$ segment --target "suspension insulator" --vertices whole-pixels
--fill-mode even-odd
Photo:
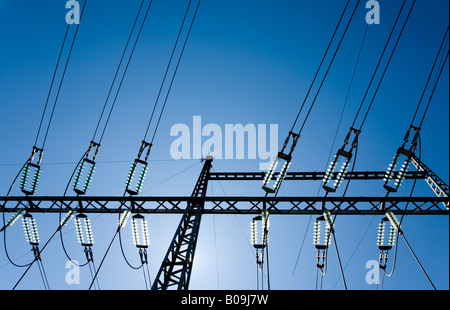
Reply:
[[[333,160],[330,164],[323,179],[323,188],[328,192],[336,192],[337,189],[341,184],[346,175],[351,163],[352,157],[352,153],[353,149],[357,146],[360,130],[355,129],[351,127],[346,137],[343,145],[341,149],[339,149]],[[353,133],[355,135],[351,144],[348,150],[345,150],[345,148],[348,144]]]
[[[393,214],[389,210],[385,215],[390,215],[382,218],[378,228],[377,241],[377,245],[381,251],[387,251],[391,249],[395,244],[397,231],[399,224],[397,220]],[[389,222],[389,234],[386,243],[386,227]]]
[[[131,165],[129,173],[127,179],[125,187],[127,192],[131,195],[137,195],[142,189],[147,174],[148,168],[148,163],[142,160],[136,159]]]
[[[403,182],[410,165],[412,161],[412,155],[409,151],[402,148],[399,148],[395,156],[394,155],[393,162],[389,166],[385,174],[384,180],[386,182],[383,186],[387,191],[392,192],[396,192]]]
[[[395,216],[393,212],[389,210],[388,209],[385,213],[392,226],[396,227],[395,228],[395,229],[400,230],[400,223],[396,217]]]
[[[316,220],[314,224],[313,245],[314,243],[315,248],[319,250],[323,250],[328,248],[331,242],[331,227],[328,222],[325,218],[324,216],[319,216]],[[322,225],[325,225],[325,232],[322,240],[321,237],[321,233]]]
[[[43,150],[33,146],[33,150],[29,160],[25,166],[22,175],[20,186],[22,192],[26,195],[34,195],[38,187],[41,175],[41,170],[40,163],[42,159]],[[38,155],[37,163],[33,163],[34,157]]]
[[[77,235],[79,243],[83,246],[89,246],[87,247],[93,246],[94,241],[93,236],[92,229],[89,218],[84,214],[80,213],[75,218],[75,223]]]
[[[71,219],[74,215],[76,211],[74,210],[75,209],[71,210],[67,213],[63,219],[60,224],[61,227],[66,226]]]
[[[21,209],[18,211],[12,216],[9,219],[6,223],[4,227],[0,230],[2,231],[8,227],[14,225],[15,222],[25,213],[25,209]]]
[[[351,162],[352,154],[341,149],[336,154],[334,159],[329,166],[323,180],[323,188],[328,192],[335,192],[342,182],[347,172]]]
[[[84,195],[89,189],[95,172],[96,166],[95,160],[99,150],[100,144],[93,141],[91,141],[89,148],[85,155],[85,156],[78,167],[74,180],[73,188],[76,194],[80,195]],[[95,149],[93,157],[89,159],[90,152]]]
[[[36,191],[39,184],[41,174],[41,170],[40,166],[32,163],[27,163],[27,165],[25,166],[21,181],[21,190],[24,194],[29,195],[33,195]]]
[[[75,177],[73,187],[74,185],[74,191],[79,195],[83,195],[89,190],[93,177],[95,170],[95,162],[91,160],[85,158],[79,166]]]
[[[265,248],[268,243],[268,229],[270,225],[269,220],[269,214],[267,210],[263,210],[261,216],[257,216],[253,218],[250,229],[251,235],[251,243],[256,249]],[[258,239],[258,230],[259,226],[261,230],[261,234]]]
[[[420,131],[420,128],[411,125],[408,129],[401,147],[397,151],[393,158],[392,162],[389,166],[385,174],[383,187],[389,192],[396,192],[403,182],[410,166],[412,162],[412,159],[415,155],[415,151],[417,147],[418,140]],[[407,143],[408,144],[412,130],[415,132],[408,149]]]
[[[137,214],[132,217],[132,226],[133,242],[137,248],[148,248],[150,242],[149,240],[148,225],[146,220],[145,217],[139,214]]]
[[[263,184],[262,189],[268,193],[274,193],[278,190],[286,176],[286,174],[291,164],[292,154],[298,141],[299,135],[292,132],[290,132],[283,146],[282,151],[278,152],[277,156],[273,161],[270,166],[269,170],[267,171],[263,180]],[[276,170],[280,162],[284,162],[282,167],[276,179],[272,185],[269,184],[272,180]],[[288,153],[285,153],[285,150],[288,144],[292,138],[292,144]]]
[[[137,195],[142,190],[144,183],[148,170],[148,162],[147,162],[150,152],[152,146],[153,145],[143,140],[137,157],[131,165],[129,173],[126,181],[125,188],[127,193],[131,195]],[[147,150],[145,156],[143,156],[145,150]]]
[[[26,239],[30,244],[30,245],[35,246],[39,245],[40,240],[38,231],[35,219],[33,218],[31,214],[27,213],[25,213],[22,218],[23,222],[23,226]]]
[[[119,221],[119,227],[121,228],[125,227],[126,224],[129,217],[131,213],[132,212],[128,209],[124,211]]]

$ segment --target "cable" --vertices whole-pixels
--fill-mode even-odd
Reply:
[[[405,21],[398,37],[395,44],[387,63],[380,79],[374,94],[360,126],[360,130],[361,130],[365,122],[376,96],[380,86],[391,61],[397,47],[400,39],[414,7],[416,2],[416,0],[414,0],[414,1],[409,11]]]
[[[429,75],[419,101],[411,122],[411,127],[414,122],[423,99],[430,80],[440,54],[446,40],[447,35],[449,31],[449,26],[447,29],[442,40],[439,50],[436,56]],[[428,101],[427,106],[421,120],[418,130],[422,128],[423,121],[425,117],[430,103],[439,80],[448,57],[449,53],[448,52],[444,60],[441,64],[441,68],[437,76],[431,93]],[[436,289],[434,285],[426,272],[412,249],[404,236],[404,233],[398,229],[397,234],[397,240],[400,233],[403,237],[408,247],[418,263],[431,285]],[[395,247],[394,260],[391,272],[389,273],[383,272],[389,277],[393,275],[395,269],[397,256],[398,241]],[[421,156],[421,145],[420,132],[418,131],[419,161]],[[416,183],[415,179],[409,196],[411,197],[413,193]],[[405,213],[403,212],[400,222],[400,224],[403,220]],[[408,206],[408,202],[405,207],[405,212]],[[389,195],[389,193],[386,194]]]
[[[420,261],[413,250],[406,238],[403,231],[399,227],[397,231],[397,239],[399,234],[400,235],[401,235],[407,245],[407,246],[414,257],[419,266],[434,290],[436,290],[436,288],[432,281],[425,270]],[[419,160],[421,155],[421,150],[420,135],[419,136],[419,147],[420,145],[419,152]],[[394,271],[395,265],[394,263],[391,273],[385,275],[391,276]],[[415,186],[415,181],[410,194],[411,197]],[[404,212],[403,212],[400,222],[400,224],[403,220],[403,219],[405,212]],[[396,259],[396,255],[395,253],[394,262],[395,264]],[[404,211],[407,209],[408,203],[407,203]],[[397,241],[396,250],[394,251],[397,251],[397,247],[398,243]],[[444,67],[445,63],[445,61],[443,65]],[[388,191],[387,196],[389,193]]]
[[[56,65],[51,82],[44,108],[41,118],[36,137],[34,144],[35,145],[37,145],[38,140],[43,123],[44,117],[46,113],[47,108],[50,97],[55,79],[59,66],[59,65],[64,48],[68,33],[70,28],[70,24],[69,23],[66,29],[66,30],[61,48],[59,54]]]
[[[406,2],[406,0],[404,0],[402,5],[398,13],[395,21],[390,33],[388,37],[388,39],[384,47],[381,55],[375,69],[374,73],[373,73],[370,81],[362,100],[351,127],[355,127],[355,124],[360,112],[361,112],[362,107],[367,96],[376,74],[378,70],[380,65],[388,46],[391,39],[394,31],[405,6]]]
[[[145,0],[142,0],[140,7],[136,16],[131,30],[124,49],[117,68],[112,82],[107,96],[101,113],[94,132],[92,140],[94,141],[102,119],[108,102],[119,71],[126,53],[130,41],[139,17]]]
[[[345,36],[357,9],[359,5],[360,1],[361,0],[358,0],[357,4],[356,4],[349,21],[348,22],[343,34],[340,40],[333,56],[328,67],[320,85],[318,90],[317,91],[312,103],[309,109],[301,127],[299,133],[301,133],[304,127],[312,109],[315,103],[319,93],[328,74],[331,67],[333,63]]]
[[[347,105],[350,93],[352,87],[356,72],[360,59],[362,52],[363,47],[366,39],[367,31],[369,27],[367,24],[361,44],[357,58],[355,65],[350,82],[350,84],[347,92],[345,102],[344,100],[344,105],[342,109],[338,123],[333,140],[333,142],[328,156],[327,165],[330,161],[331,154],[335,144],[339,130],[343,117],[346,106]],[[325,171],[327,167],[328,166],[325,166]]]
[[[391,53],[388,61],[386,65],[377,87],[367,110],[364,117],[359,130],[361,130],[364,123],[371,108],[382,81],[398,44],[400,39],[402,35],[416,1],[414,1],[409,11],[405,21]],[[404,1],[402,6],[398,14],[395,22],[384,48],[375,70],[360,106],[353,122],[352,127],[353,128],[362,106],[364,102],[374,78],[389,43],[402,11],[403,11],[404,5],[406,1]],[[338,255],[339,265],[343,281],[344,287],[347,289],[346,283],[341,262],[340,259],[334,232],[333,230],[333,235],[335,243],[337,255]],[[358,148],[356,144],[355,157],[352,169],[353,170],[356,162],[357,152]],[[343,196],[345,196],[350,183],[350,179],[347,183]],[[339,208],[334,217],[333,223],[335,221],[340,208]]]
[[[360,60],[368,29],[368,25],[367,25],[363,35],[362,41],[359,50],[356,62],[353,71],[346,97],[341,113],[340,117],[335,133],[328,157],[326,165],[325,170],[328,165],[334,145],[336,141],[337,136],[346,106],[347,105],[350,93],[356,73],[356,71]],[[298,263],[303,247],[307,232],[311,222],[312,216],[310,216],[301,245],[291,277],[290,281],[288,285],[288,290],[290,287],[293,279]],[[317,195],[318,195],[322,187],[319,187],[319,191]]]
[[[446,40],[447,36],[449,32],[449,27],[447,27],[447,28],[438,51],[433,64],[424,88],[415,111],[415,112],[411,121],[411,124],[414,124],[417,114],[423,99],[426,92],[426,90],[430,81],[436,65],[440,54],[441,54],[442,49]],[[437,77],[435,82],[435,86],[436,85],[438,81],[438,77]]]
[[[95,138],[102,118],[107,104],[108,102],[119,71],[123,61],[130,42],[131,38],[133,34],[139,17],[141,13],[144,2],[143,0],[139,8],[135,18],[129,35],[122,54],[111,85],[99,119],[93,136],[93,141]],[[151,0],[148,6],[133,47],[132,51],[130,55],[118,89],[113,103],[111,108],[109,112],[108,118],[102,132],[100,139],[100,144],[102,140],[114,106],[123,81],[138,41],[150,9],[152,2]],[[85,152],[76,166],[70,178],[63,196],[67,194],[68,187],[77,169],[89,151]],[[73,262],[73,261],[68,254],[65,248],[62,233],[60,230],[60,237],[63,250],[67,258]],[[87,259],[87,262],[78,267],[82,267],[90,263],[89,259]],[[60,222],[61,220],[61,211],[60,213]]]
[[[424,268],[416,255],[411,247],[409,243],[404,235],[403,231],[400,235],[402,236],[410,251],[414,257],[416,261],[419,265],[421,269],[431,285],[432,285],[433,289],[436,290],[436,288],[435,286],[426,272]]]
[[[145,141],[155,112],[157,104],[159,100],[169,69],[170,68],[175,51],[178,45],[179,40],[188,14],[191,4],[192,0],[190,0],[188,4],[187,8],[182,21],[177,37],[168,63],[166,69],[158,94],[156,98],[152,112],[145,133],[143,140]]]
[[[57,95],[53,106],[50,118],[43,141],[42,148],[43,149],[45,145],[49,130],[53,117],[55,109],[61,88],[67,69],[67,68],[73,48],[78,33],[79,25],[78,24],[73,38],[69,52],[60,82],[58,89]],[[65,45],[69,29],[69,25],[66,30],[61,48],[59,54],[56,67],[54,71],[52,79],[50,88],[48,93],[47,98],[41,118],[36,137],[35,142],[36,146],[42,127],[44,117],[46,112],[49,100],[50,95],[52,90],[58,68]],[[6,231],[5,229],[4,239],[4,243],[5,251],[9,261],[16,267],[22,267],[31,266],[34,261],[28,264],[24,265],[19,265],[14,263],[10,258],[7,251],[6,242]],[[16,176],[11,185],[8,191],[7,196],[8,197],[12,189],[12,188],[21,172],[25,167],[30,160],[29,158],[22,167]],[[80,16],[80,22],[81,20],[88,0],[85,0],[82,9]],[[5,225],[5,219],[3,213],[3,220]]]
[[[421,128],[427,112],[431,101],[435,91],[441,75],[446,63],[449,56],[449,52],[448,51],[445,59],[438,76],[435,84],[434,85],[433,89],[427,104],[426,109],[423,115],[420,123],[419,128]]]
[[[111,115],[116,103],[117,98],[122,86],[125,77],[127,72],[133,55],[137,44],[139,40],[143,27],[148,16],[149,11],[153,2],[153,0],[151,0],[149,4],[144,17],[136,39],[127,63],[125,68],[114,99],[105,124],[100,138],[99,141],[100,145],[103,138],[110,119]]]
[[[102,267],[104,261],[114,241],[119,232],[119,228],[114,235],[107,249],[95,274],[89,287],[89,289],[90,291],[92,287],[94,283],[94,282],[97,277],[101,267]]]
[[[328,53],[329,49],[340,26],[342,20],[344,16],[350,2],[349,0],[348,0],[344,9],[341,15],[338,23],[329,42],[321,61],[312,81],[298,113],[292,126],[291,131],[293,131],[300,115],[302,111],[310,92],[314,84],[319,72],[326,57]]]
[[[151,144],[153,144],[154,139],[160,123],[168,98],[171,91],[174,80],[176,75],[183,55],[185,50],[186,45],[192,29],[198,10],[201,3],[201,0],[199,0],[198,4],[195,11],[194,15],[187,34],[181,53],[179,58],[171,81],[165,98],[164,103],[157,122],[151,141]]]
[[[61,89],[66,73],[68,65],[73,49],[74,45],[78,32],[80,24],[77,24],[73,40],[72,41],[67,59],[65,65],[61,79],[59,85],[57,92],[57,93],[53,106],[50,117],[47,127],[41,149],[44,149],[48,135],[49,131],[53,118],[55,110]],[[85,0],[85,1],[82,8],[80,16],[80,20],[81,22],[87,2],[87,0]]]
[[[358,1],[354,8],[350,18],[347,24],[339,42],[333,55],[329,65],[321,82],[312,103],[309,109],[301,127],[299,133],[301,133],[305,125],[308,118],[317,98],[326,78],[333,63],[345,36],[352,21],[356,11],[359,5],[360,1]],[[341,20],[347,8],[348,2],[342,14],[337,27],[336,28],[332,38],[333,38],[336,32],[339,27]],[[300,110],[299,114],[298,114],[291,131],[294,129],[300,113],[303,108],[305,101],[304,101]],[[325,57],[331,44],[331,40],[329,45],[324,56]],[[314,81],[317,75],[317,71],[314,79]],[[309,90],[307,95],[309,95]],[[267,195],[269,193],[266,193],[266,197]]]
[[[336,239],[335,234],[333,231],[333,238],[337,255],[338,260],[341,274],[343,281],[343,285],[344,283],[345,290],[347,290],[347,287],[343,271],[341,262],[339,253]]]

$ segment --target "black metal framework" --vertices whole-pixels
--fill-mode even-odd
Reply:
[[[209,180],[214,181],[240,181],[263,180],[266,172],[211,172],[209,176]],[[347,172],[344,179],[351,180],[382,180],[385,175],[385,171],[360,171],[358,172]],[[309,180],[314,181],[323,179],[326,173],[324,172],[287,172],[284,180]],[[410,171],[405,174],[405,179],[424,179],[428,176],[426,171]],[[272,179],[277,179],[279,172],[274,172]]]
[[[212,158],[207,158],[191,197],[193,199],[189,201],[186,209],[164,259],[159,270],[151,290],[166,290],[174,286],[179,290],[187,290],[189,286],[190,278],[199,231],[201,218],[203,213],[204,205],[204,200],[197,198],[202,198],[206,196],[208,180],[208,176],[211,166]]]
[[[395,214],[418,215],[450,215],[449,210],[443,205],[449,202],[449,197],[304,197],[242,197],[238,196],[194,197],[177,196],[157,197],[95,197],[91,196],[77,197],[41,197],[36,196],[32,197],[0,197],[1,212],[10,213],[25,209],[30,213],[51,213],[68,212],[79,208],[79,199],[83,201],[83,213],[100,213],[113,214],[123,212],[124,208],[130,208],[134,206],[133,212],[138,212],[142,214],[184,214],[186,210],[185,205],[196,203],[204,204],[202,214],[247,214],[251,215],[260,214],[264,207],[273,215],[288,215],[321,214],[323,204],[332,214],[337,213],[344,215],[365,215],[376,214],[383,215],[386,210],[392,210]],[[404,203],[410,203],[405,211]]]
[[[425,180],[437,197],[443,197],[447,198],[447,201],[443,203],[446,208],[449,209],[449,199],[448,201],[449,193],[449,186],[441,179],[429,168],[419,159],[415,156],[412,156],[412,162],[413,164],[419,172],[425,172]]]
[[[417,158],[413,157],[412,161],[417,170],[403,175],[407,179],[423,179],[429,184],[436,196],[430,197],[322,197],[216,197],[206,197],[208,181],[240,181],[263,180],[265,174],[261,172],[221,172],[211,173],[212,158],[207,158],[191,197],[170,196],[166,197],[147,197],[131,196],[127,197],[95,196],[22,196],[0,197],[0,212],[9,213],[24,210],[28,213],[63,213],[82,210],[83,213],[103,213],[110,214],[121,213],[126,209],[138,214],[183,214],[182,218],[153,284],[152,290],[165,290],[171,288],[182,290],[188,290],[202,214],[225,214],[260,215],[264,209],[271,215],[321,215],[326,208],[331,214],[350,215],[385,215],[386,211],[390,211],[394,214],[417,215],[450,215],[448,194],[449,190],[448,185],[444,182]],[[348,172],[344,178],[358,180],[382,180],[385,176],[385,171],[364,171],[362,172]],[[325,172],[290,172],[285,175],[285,180],[323,180]],[[271,178],[276,179],[278,176],[276,172]]]

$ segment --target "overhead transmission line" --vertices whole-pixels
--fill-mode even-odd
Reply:
[[[145,140],[157,105],[174,55],[175,50],[177,47],[192,1],[189,1],[174,47],[158,94],[147,129],[136,159],[131,165],[130,171],[127,178],[124,195],[129,194],[130,196],[137,195],[142,189],[148,169],[148,159],[155,136],[175,78],[193,26],[202,0],[199,0],[194,13],[180,54],[167,93],[150,143]],[[136,239],[137,233],[135,224],[133,224],[133,233],[135,245],[140,249],[141,267],[147,265],[147,274],[150,282],[150,276],[148,270],[148,262],[146,250],[148,246],[148,237],[144,237],[144,244],[139,245],[139,239]],[[118,234],[120,240],[120,231],[123,226],[119,225],[102,259],[89,288],[91,288],[108,253]],[[133,221],[138,219],[145,223],[145,218],[137,212],[133,217]],[[134,269],[138,269],[140,267],[134,267],[128,262],[122,248],[122,253],[129,266]],[[147,235],[148,231],[147,224],[143,224],[144,228],[142,234]],[[125,212],[135,212],[133,206],[130,211],[128,208]],[[145,270],[144,275],[145,278]]]
[[[20,278],[15,287],[35,262],[37,262],[44,285],[45,289],[50,289],[40,254],[42,250],[39,249],[39,238],[38,231],[35,219],[23,209],[18,212],[7,222],[3,213],[3,228],[0,230],[4,232],[4,246],[7,257],[10,263],[17,267],[28,267],[22,277]],[[80,23],[78,23],[73,37],[59,83],[51,112],[45,131],[42,143],[40,147],[37,146],[40,135],[44,124],[44,120],[60,64],[68,36],[70,25],[67,26],[54,71],[45,103],[42,115],[39,124],[31,156],[26,161],[14,179],[6,195],[8,197],[13,187],[19,176],[23,172],[20,187],[21,191],[27,196],[32,195],[36,192],[41,174],[41,169],[40,165],[42,160],[43,153],[61,90],[78,32]],[[8,254],[6,240],[6,228],[14,223],[19,217],[23,217],[24,230],[27,240],[32,246],[32,251],[34,255],[34,259],[30,263],[23,265],[15,264]],[[87,2],[87,0],[85,0],[80,15],[80,21],[82,20]],[[37,159],[34,163],[35,157]]]
[[[420,98],[410,124],[402,144],[398,149],[395,155],[392,163],[386,171],[384,188],[387,192],[386,196],[397,191],[404,179],[404,174],[408,169],[412,161],[415,156],[416,150],[419,146],[419,160],[420,162],[421,147],[420,132],[429,107],[449,55],[449,51],[445,52],[444,46],[448,38],[449,28],[448,25],[440,45]],[[389,221],[396,232],[397,239],[401,235],[422,271],[433,288],[436,288],[414,251],[407,240],[401,227],[404,215],[403,213],[399,222],[393,215],[388,216]],[[426,107],[419,122],[418,126],[415,126],[416,119],[430,82],[434,72],[436,77],[430,93]],[[384,275],[390,276],[394,273],[395,265],[397,258],[397,243],[395,247],[394,257],[392,269],[391,273],[386,272],[387,253],[385,253],[383,262],[380,253],[380,264],[384,280]],[[445,58],[438,68],[436,67],[439,57],[443,58],[445,54]],[[416,182],[412,186],[410,197],[412,195]],[[382,235],[383,232],[379,230],[379,235]],[[409,207],[406,203],[405,210]],[[397,168],[401,164],[400,169]],[[397,176],[394,177],[395,172]],[[382,252],[383,250],[380,246]]]
[[[117,67],[106,98],[91,141],[88,149],[83,155],[73,172],[65,191],[64,195],[66,195],[70,182],[74,179],[73,189],[78,196],[83,195],[88,191],[92,181],[96,166],[96,158],[108,125],[124,80],[149,13],[153,1],[151,0],[148,5],[133,44],[124,68],[106,119],[102,129],[100,125],[105,114],[107,105],[112,97],[114,87],[119,76],[119,72],[124,62],[127,51],[128,52],[133,35],[135,32],[145,1],[146,0],[142,0],[132,26]],[[80,204],[75,220],[78,239],[79,243],[83,246],[86,257],[86,262],[82,266],[88,264],[93,281],[94,288],[100,288],[97,278],[96,280],[97,269],[94,263],[94,258],[92,248],[94,242],[93,240],[91,224],[87,215],[83,213],[83,206]],[[65,248],[61,228],[60,230],[60,239],[65,255],[72,261]],[[101,133],[97,140],[97,133],[101,130]],[[60,214],[60,222],[61,220],[61,212]]]
[[[353,171],[356,162],[358,143],[358,139],[366,119],[372,106],[378,91],[400,40],[415,4],[415,0],[412,4],[391,52],[375,91],[359,128],[360,129],[355,128],[355,124],[358,118],[358,116],[364,104],[369,91],[374,80],[396,27],[405,6],[406,0],[403,2],[383,50],[360,105],[353,122],[342,146],[338,151],[330,165],[323,180],[323,187],[326,191],[325,196],[336,191],[341,184],[350,166],[352,166],[351,171]],[[346,286],[342,265],[339,260],[341,275],[345,288]],[[349,179],[344,191],[343,196],[345,196],[351,181]],[[354,136],[350,145],[349,149],[345,150],[350,141],[353,134]],[[339,212],[336,212],[332,221],[333,225]],[[332,231],[337,251],[337,246],[334,231]],[[356,153],[353,159],[353,150]],[[349,164],[353,161],[352,165]]]
[[[308,119],[332,65],[354,17],[356,11],[359,5],[360,1],[358,0],[354,8],[336,47],[328,66],[308,110],[301,126],[298,132],[294,132],[296,126],[300,116],[305,106],[313,86],[324,63],[336,35],[338,31],[349,6],[350,1],[347,2],[331,38],[312,81],[293,124],[280,152],[278,152],[277,156],[272,163],[264,178],[262,187],[266,194],[266,195],[271,194],[277,195],[280,188],[281,184],[285,177],[291,163],[292,155],[302,131]],[[272,187],[269,185],[275,172],[280,160],[285,161]],[[291,143],[290,151],[286,152],[285,151],[290,141]],[[268,258],[268,247],[266,244],[265,248]],[[270,288],[270,280],[268,280],[268,285]],[[269,266],[266,267],[269,273]],[[266,230],[264,234],[268,234]]]
[[[190,10],[192,1],[190,0],[185,13],[168,63],[151,113],[142,142],[137,155],[136,159],[132,162],[125,186],[125,194],[134,195],[139,194],[143,187],[148,168],[148,160],[160,122],[163,114],[177,73],[195,20],[202,0],[199,0],[194,13],[188,30],[170,82],[166,93],[165,98],[156,123],[151,140],[148,143],[147,138],[162,92],[164,86],[177,48],[179,43],[180,38],[185,25],[186,19]]]
[[[347,105],[350,93],[359,63],[363,48],[366,40],[366,36],[368,31],[369,25],[367,25],[363,34],[362,40],[354,67],[352,75],[349,86],[347,92],[345,100],[338,123],[333,141],[332,146],[330,149],[326,166],[328,167],[328,164],[337,136],[346,106]],[[299,260],[304,244],[307,232],[308,232],[312,216],[310,216],[303,238],[297,257],[290,280],[288,286],[288,290],[290,287],[293,279]],[[300,114],[299,112],[297,119]],[[319,195],[319,192],[316,194]]]
[[[123,62],[144,4],[144,0],[142,0],[127,41],[112,82],[93,136],[93,138],[88,149],[81,158],[71,176],[68,184],[64,193],[66,195],[70,183],[75,175],[74,186],[74,190],[78,196],[85,194],[88,190],[92,180],[95,168],[95,159],[98,153],[100,145],[104,135],[111,115],[127,71],[129,65],[141,33],[152,3],[151,0],[148,6],[132,50],[121,79],[120,84],[117,90],[105,124],[98,142],[94,142],[102,119],[108,103],[120,69]],[[79,242],[85,247],[86,263],[77,266],[81,267],[89,265],[92,276],[96,271],[93,256],[92,248],[93,242],[91,225],[89,220],[83,212],[81,204],[75,219]],[[57,232],[60,232],[60,238],[63,250],[69,260],[76,264],[69,256],[65,248],[62,233],[62,227],[66,225],[69,220],[73,217],[75,212],[69,212],[64,220],[62,220],[62,213],[59,214],[59,224],[56,231],[47,242],[46,245],[50,242]],[[91,160],[88,158],[91,152],[94,153]],[[85,177],[82,176],[86,169],[87,173]],[[96,285],[99,287],[98,280]],[[85,234],[82,233],[85,229]]]
[[[386,65],[370,104],[359,129],[355,129],[354,126],[363,105],[367,96],[388,46],[405,5],[406,1],[405,0],[402,5],[389,36],[371,79],[359,108],[349,132],[346,137],[342,148],[337,153],[330,165],[323,181],[323,187],[326,191],[326,195],[332,192],[335,192],[342,182],[347,171],[350,167],[350,163],[353,156],[353,150],[355,150],[355,158],[353,159],[352,172],[355,164],[358,142],[358,137],[372,105],[391,60],[405,27],[415,3],[415,1],[411,7]],[[327,227],[331,232],[327,234],[327,238],[331,238],[331,233],[335,237],[334,231],[332,228],[336,219],[337,213],[336,213],[333,220],[331,220]],[[335,238],[334,238],[342,277],[343,279],[345,289],[346,287],[345,280]],[[323,266],[326,261],[326,251],[329,240],[323,246],[325,247],[323,256],[324,260],[322,264],[318,263],[319,267]],[[349,150],[344,150],[349,141],[353,133],[355,136]],[[345,196],[350,182],[349,179],[343,195]],[[323,220],[325,216],[321,216],[318,220]],[[315,243],[318,241],[315,235]],[[318,227],[318,223],[316,220],[316,227]],[[327,208],[323,207],[325,213],[326,209]]]
[[[321,62],[303,102],[291,129],[284,143],[282,148],[268,170],[263,181],[263,189],[266,193],[266,196],[272,193],[276,195],[291,163],[292,155],[302,131],[309,117],[311,111],[314,106],[321,89],[343,41],[360,2],[360,0],[358,0],[352,12],[349,20],[340,39],[324,75],[312,102],[308,111],[298,132],[299,133],[294,132],[297,123],[300,115],[306,103],[313,85],[328,53],[331,45],[338,30],[342,20],[346,13],[349,1],[347,3],[336,28],[326,50]],[[280,159],[284,161],[284,164],[276,180],[272,187],[269,184],[275,172],[275,170],[279,163]],[[285,152],[286,148],[291,140],[291,146],[289,152]]]

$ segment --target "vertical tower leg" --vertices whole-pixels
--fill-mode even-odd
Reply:
[[[191,196],[193,200],[189,202],[180,222],[164,259],[162,263],[152,287],[152,290],[166,290],[173,287],[179,290],[188,290],[193,262],[198,236],[201,218],[204,207],[204,202],[194,200],[197,197],[205,197],[207,190],[207,186],[212,159],[208,157],[207,158],[193,192]]]

